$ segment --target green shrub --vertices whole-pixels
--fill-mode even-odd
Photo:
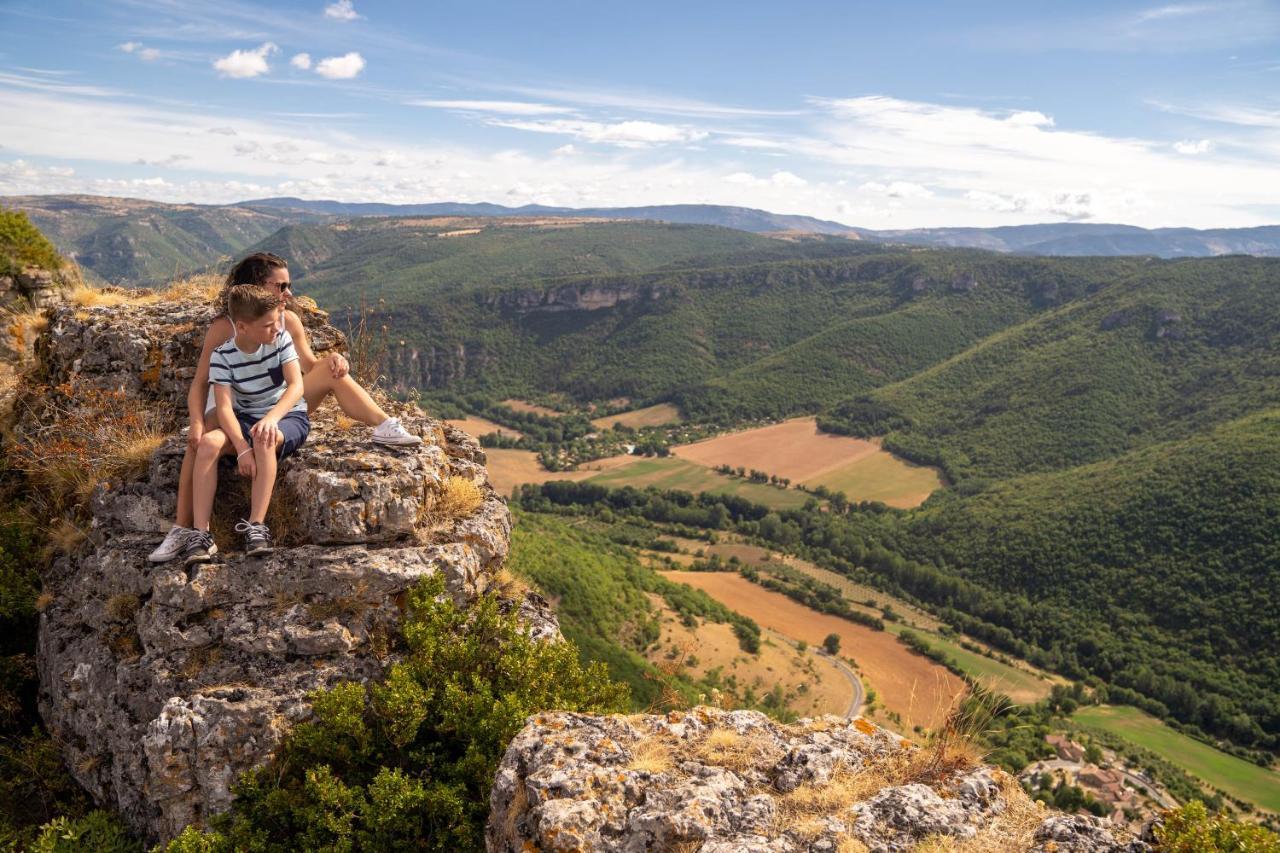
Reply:
[[[1155,829],[1158,850],[1164,853],[1259,853],[1280,853],[1280,836],[1262,827],[1233,821],[1222,813],[1210,816],[1204,804],[1197,800],[1164,814],[1163,824]]]
[[[515,612],[503,616],[496,598],[485,595],[466,611],[457,609],[444,595],[443,581],[437,577],[426,580],[410,595],[410,614],[403,629],[409,652],[379,685],[344,684],[313,696],[314,718],[289,733],[271,765],[242,775],[231,812],[214,819],[214,830],[203,833],[190,827],[168,847],[169,853],[210,853],[235,850],[439,850],[482,849],[491,781],[508,743],[532,713],[554,709],[608,714],[627,707],[626,687],[610,681],[602,664],[582,665],[571,643],[545,643],[527,637]]]
[[[33,266],[51,270],[61,268],[62,262],[55,248],[29,220],[24,212],[0,209],[0,274],[9,274],[25,267]]]
[[[26,849],[31,853],[82,853],[87,850],[96,853],[141,853],[145,849],[141,842],[131,837],[119,818],[111,812],[95,810],[80,818],[58,817],[41,827],[40,833]]]

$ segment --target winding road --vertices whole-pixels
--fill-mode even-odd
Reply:
[[[814,653],[831,661],[836,667],[849,681],[853,690],[853,696],[844,717],[851,720],[859,716],[865,697],[863,685],[856,672],[837,656],[830,655],[820,646],[809,646]],[[800,645],[794,640],[771,630],[771,633],[798,649]]]

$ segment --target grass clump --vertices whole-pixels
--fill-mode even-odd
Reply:
[[[451,476],[444,481],[432,508],[432,513],[435,518],[443,520],[455,520],[469,516],[479,509],[484,499],[482,491],[472,480],[457,476]]]
[[[313,696],[314,719],[295,728],[284,740],[272,764],[241,777],[231,811],[214,819],[211,831],[190,827],[168,847],[169,853],[209,853],[246,849],[407,849],[444,851],[482,849],[490,788],[500,757],[529,714],[550,708],[609,714],[627,706],[626,687],[609,681],[602,665],[582,666],[571,643],[545,643],[526,637],[517,613],[502,614],[496,596],[482,596],[467,610],[458,609],[445,594],[444,580],[435,575],[411,592],[402,638],[408,651],[380,685],[347,683]]]

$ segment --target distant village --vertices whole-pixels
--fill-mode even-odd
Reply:
[[[1117,827],[1123,827],[1137,834],[1164,809],[1179,807],[1178,801],[1141,769],[1127,767],[1120,756],[1113,751],[1095,746],[1084,746],[1063,735],[1047,735],[1046,740],[1056,751],[1057,757],[1031,763],[1019,775],[1019,781],[1029,788],[1033,796],[1058,790],[1061,786],[1074,786],[1106,812],[1105,818]],[[1093,809],[1082,803],[1075,810],[1082,814],[1096,813],[1098,806]]]

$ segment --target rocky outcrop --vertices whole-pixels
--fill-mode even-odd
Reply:
[[[46,270],[36,267],[29,267],[8,275],[0,275],[0,308],[14,308],[23,302],[37,309],[45,309],[61,301],[61,294],[67,285],[62,272]]]
[[[535,290],[518,290],[486,296],[483,305],[519,315],[538,313],[573,311],[592,311],[612,308],[622,303],[636,301],[658,301],[670,292],[669,286],[654,282],[620,282],[586,282]]]
[[[782,726],[755,712],[700,709],[663,716],[600,717],[554,712],[532,718],[511,744],[499,768],[492,794],[487,840],[490,851],[626,851],[684,849],[718,853],[861,850],[889,853],[909,850],[928,838],[974,842],[975,849],[1085,851],[1141,851],[1146,844],[1116,839],[1098,819],[1051,815],[1030,801],[1010,776],[994,768],[944,760],[870,723],[829,717]]]
[[[153,455],[147,475],[133,482],[100,484],[92,499],[92,531],[81,549],[54,562],[43,579],[49,601],[40,618],[41,713],[75,777],[100,803],[118,810],[136,830],[153,840],[167,838],[229,806],[231,786],[242,771],[265,762],[290,726],[309,714],[309,693],[341,681],[376,679],[398,655],[397,630],[407,589],[426,575],[443,574],[449,591],[459,603],[484,590],[509,549],[509,510],[488,484],[482,450],[466,435],[409,409],[401,414],[407,427],[427,439],[419,448],[381,448],[368,443],[368,427],[338,429],[331,416],[319,415],[308,443],[282,467],[269,521],[281,547],[265,558],[246,559],[230,527],[247,507],[246,484],[229,468],[223,468],[214,527],[224,557],[217,563],[188,573],[178,561],[155,566],[145,559],[172,519],[184,438],[174,435]],[[210,311],[194,304],[157,304],[55,312],[43,344],[45,381],[127,390],[145,402],[180,405]],[[453,477],[478,484],[482,501],[460,517],[437,514],[436,497]],[[331,343],[339,338],[315,316],[316,338]],[[537,633],[555,636],[555,622],[543,614]]]

